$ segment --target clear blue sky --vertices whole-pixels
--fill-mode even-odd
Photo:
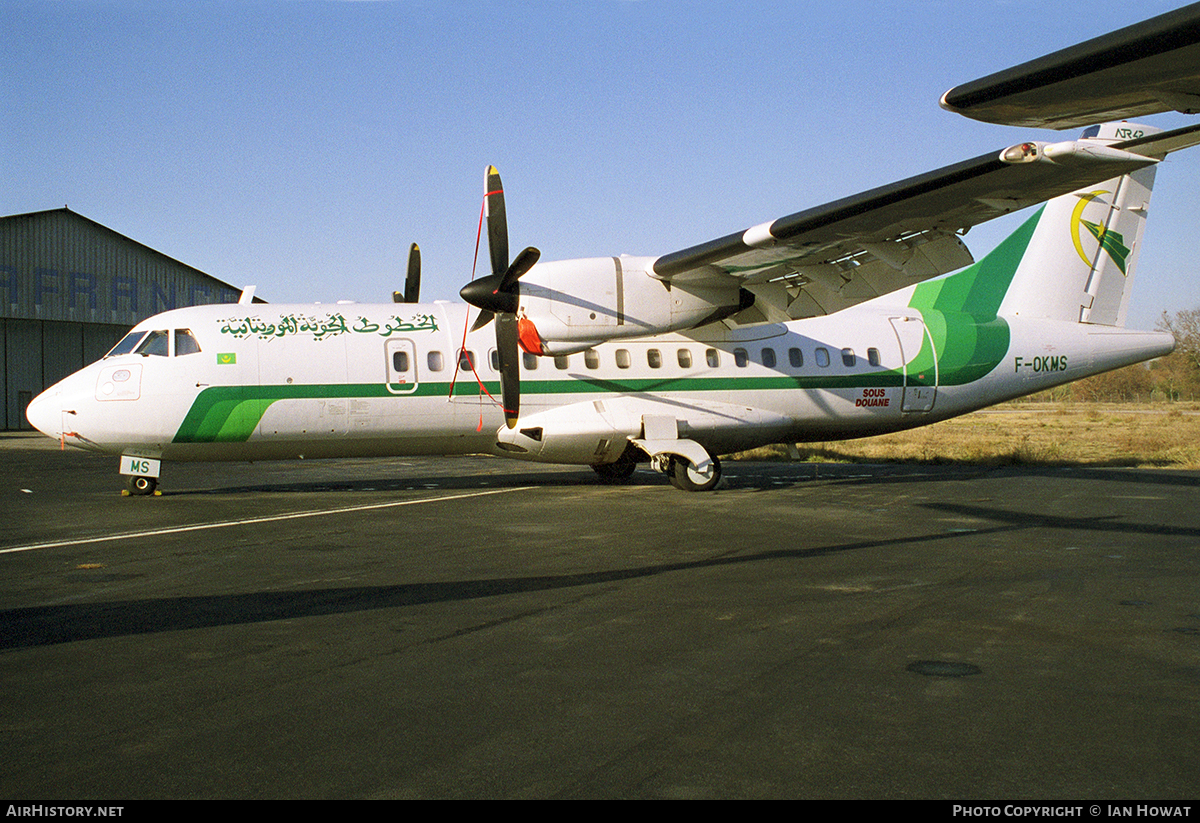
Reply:
[[[1180,0],[1093,0],[1083,8],[1034,7],[1016,0],[913,0],[909,2],[685,2],[673,0],[514,0],[510,3],[440,0],[228,0],[0,0],[0,214],[70,206],[73,210],[234,285],[254,284],[269,301],[386,301],[402,285],[408,243],[421,243],[425,266],[424,299],[453,299],[470,274],[485,167],[495,163],[505,180],[512,248],[539,245],[545,259],[664,253],[1026,139],[1064,139],[1067,135],[978,124],[940,110],[936,101],[948,87],[1184,5]],[[1200,306],[1200,271],[1192,253],[1197,227],[1193,199],[1200,186],[1200,148],[1174,156],[1160,170],[1129,324],[1150,327],[1161,312]],[[978,258],[1020,221],[1009,218],[971,231],[966,240]],[[1143,121],[1168,128],[1194,121],[1182,115],[1160,115]]]

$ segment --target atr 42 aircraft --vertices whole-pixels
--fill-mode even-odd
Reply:
[[[531,461],[590,465],[605,479],[620,480],[647,461],[683,490],[711,490],[722,476],[718,455],[765,444],[854,438],[918,426],[1171,352],[1171,335],[1123,328],[1157,165],[1168,153],[1200,142],[1200,125],[1167,132],[1119,121],[1089,128],[1077,140],[1030,141],[657,258],[624,256],[542,263],[535,248],[509,258],[502,185],[495,169],[488,169],[485,197],[492,274],[461,289],[467,305],[416,303],[419,254],[413,246],[408,286],[393,304],[269,305],[248,302],[177,309],[140,322],[106,357],[46,390],[27,407],[31,424],[65,444],[118,455],[132,494],[154,493],[162,462],[485,453]],[[1094,105],[1094,91],[1077,83],[1085,71],[1115,71],[1130,40],[1182,28],[1191,32],[1184,54],[1200,40],[1199,4],[1096,40],[1084,70],[1040,73],[1021,88],[1041,84],[1035,107],[1057,112]],[[982,261],[974,262],[959,236],[972,225],[1049,200]],[[1162,60],[1160,65],[1185,77],[1146,114],[1188,102],[1196,61]],[[983,84],[990,119],[1012,83],[995,92]],[[1082,46],[1059,53],[1068,63]],[[1130,83],[1147,76],[1135,66]],[[954,89],[942,103],[954,108]]]

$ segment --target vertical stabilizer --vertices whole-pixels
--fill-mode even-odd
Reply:
[[[1144,231],[1156,167],[1152,166],[1048,201],[999,311],[1002,315],[1070,321],[1105,326],[1124,326],[1135,268]],[[1130,128],[1130,124],[1108,124],[1101,129]],[[1157,130],[1138,126],[1146,134]],[[1101,131],[1099,138],[1110,136]]]

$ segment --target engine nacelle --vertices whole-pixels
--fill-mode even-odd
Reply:
[[[641,417],[622,404],[596,400],[556,408],[521,417],[515,429],[501,428],[497,435],[497,446],[510,457],[538,462],[594,465],[614,462],[625,451],[630,437],[637,437],[641,429]]]
[[[519,314],[522,329],[521,345],[533,354],[556,355],[578,352],[608,340],[639,337],[692,328],[720,320],[752,305],[754,297],[733,276],[714,287],[709,277],[703,286],[678,281],[666,282],[648,274],[655,258],[636,258],[624,256],[547,262],[536,265],[519,281]]]

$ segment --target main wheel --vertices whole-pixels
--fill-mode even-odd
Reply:
[[[717,457],[713,456],[706,472],[701,472],[695,469],[694,465],[682,457],[674,457],[671,462],[669,473],[670,480],[675,487],[686,491],[709,491],[716,487],[721,477],[721,466]]]
[[[138,496],[146,496],[154,494],[157,484],[157,478],[146,476],[130,476],[128,483],[128,490],[131,495]]]
[[[593,469],[597,474],[603,483],[618,483],[629,479],[634,473],[636,469],[636,463],[631,460],[619,459],[613,463],[592,465]]]

